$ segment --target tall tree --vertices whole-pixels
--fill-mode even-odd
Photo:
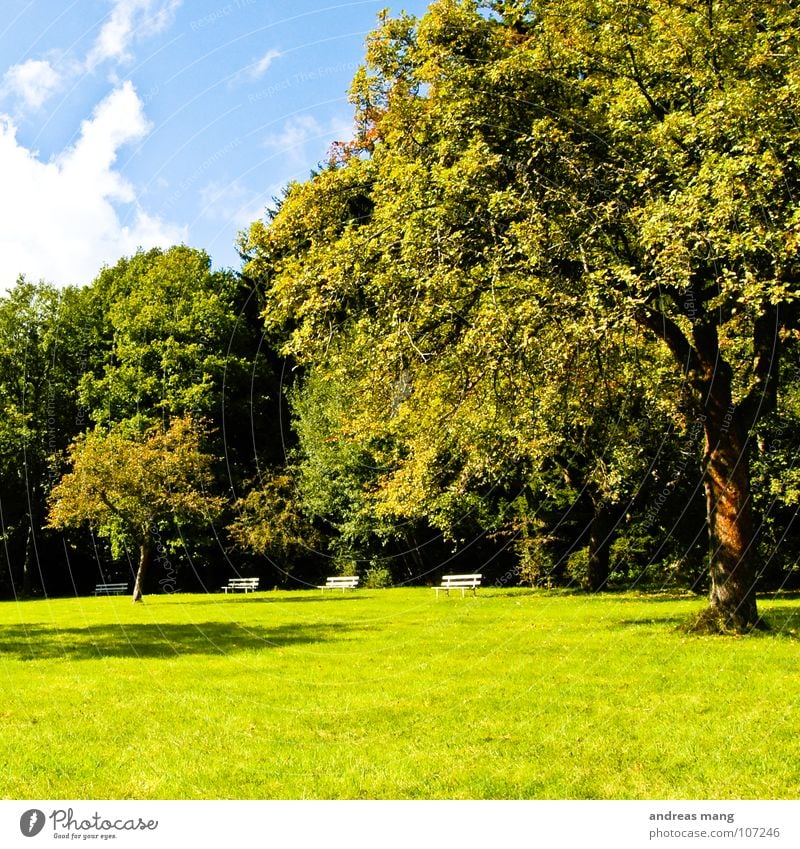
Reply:
[[[42,524],[46,511],[46,498],[59,477],[54,455],[63,450],[88,424],[86,413],[78,404],[77,387],[84,373],[93,367],[99,352],[99,331],[86,291],[70,287],[60,290],[45,283],[32,283],[20,278],[14,287],[0,298],[0,409],[3,415],[0,430],[0,499],[5,547],[11,559],[10,583],[15,591],[26,595],[48,579],[57,586],[59,582],[52,570],[52,561],[57,560],[59,552],[52,534],[42,535]]]
[[[154,424],[187,415],[208,420],[210,427],[206,448],[214,457],[214,491],[237,497],[257,474],[260,464],[273,464],[280,459],[277,377],[272,356],[261,344],[263,326],[259,315],[262,307],[254,284],[231,270],[213,270],[208,254],[182,245],[163,250],[140,251],[102,270],[90,288],[103,320],[105,345],[103,362],[84,377],[79,390],[92,422],[108,428],[127,424],[142,432]],[[187,540],[175,568],[182,569],[195,553],[208,571],[197,578],[205,583],[214,579],[219,541],[214,535],[197,535]]]
[[[672,377],[659,371],[668,406],[692,428],[701,424],[709,547],[710,603],[701,624],[714,629],[744,631],[759,623],[755,592],[755,539],[749,464],[753,425],[775,405],[780,360],[798,313],[798,115],[800,13],[791,0],[695,4],[650,0],[633,5],[589,0],[439,0],[421,20],[385,18],[370,40],[367,67],[354,81],[358,138],[335,149],[331,165],[305,184],[294,187],[270,226],[255,224],[244,247],[251,273],[270,279],[267,320],[286,331],[284,350],[309,363],[322,356],[345,330],[362,341],[386,401],[406,373],[411,390],[400,408],[428,412],[418,433],[429,433],[437,410],[440,433],[463,409],[516,400],[514,417],[494,417],[503,444],[528,452],[526,431],[501,424],[524,412],[534,422],[538,406],[568,381],[572,339],[602,356],[638,326],[645,346],[657,341],[674,361]],[[555,349],[541,379],[525,387],[520,363],[544,339],[555,340],[562,327],[566,344]],[[681,406],[685,390],[691,394],[691,411]],[[421,436],[415,442],[420,457],[427,451]]]

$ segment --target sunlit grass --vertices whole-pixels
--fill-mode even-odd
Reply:
[[[439,598],[424,588],[322,595],[312,592],[147,597],[139,607],[122,597],[0,603],[0,672],[4,694],[0,710],[0,797],[20,798],[794,798],[800,785],[800,640],[800,602],[790,599],[763,601],[760,606],[775,627],[769,633],[740,638],[687,636],[674,627],[701,607],[701,599],[624,595],[594,597],[485,589],[475,598]]]

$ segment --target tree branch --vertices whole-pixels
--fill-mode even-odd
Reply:
[[[753,385],[740,406],[743,422],[748,431],[761,416],[776,409],[780,359],[781,351],[779,309],[774,305],[767,305],[754,322],[753,339],[754,362],[753,371]]]
[[[630,44],[626,44],[626,50],[630,58],[633,73],[631,79],[635,82],[647,101],[653,113],[659,122],[663,122],[666,114],[664,109],[651,95],[645,86],[640,74],[633,49]]]
[[[665,343],[683,369],[683,373],[693,387],[698,389],[702,389],[701,368],[701,361],[696,351],[678,325],[663,312],[657,312],[643,305],[634,314],[635,320],[642,326],[653,333]]]

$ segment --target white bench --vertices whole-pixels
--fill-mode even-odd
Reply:
[[[477,595],[477,588],[481,585],[482,574],[461,574],[459,575],[446,575],[442,576],[442,585],[433,588],[436,593],[436,597],[438,600],[438,591],[443,590],[449,595],[450,589],[461,589],[462,597],[463,598],[467,589],[472,589],[474,594]]]
[[[106,583],[96,584],[94,592],[95,596],[101,595],[124,594],[128,592],[128,585],[126,581],[125,583]]]
[[[321,590],[323,594],[326,589],[341,589],[343,594],[346,589],[356,589],[359,582],[359,576],[335,576],[326,578],[326,584],[316,586]]]
[[[228,591],[234,592],[240,590],[246,593],[257,590],[259,586],[259,578],[255,577],[253,578],[231,578],[226,586],[222,587],[223,590],[227,595]]]

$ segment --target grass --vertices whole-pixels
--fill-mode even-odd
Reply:
[[[275,592],[233,596],[153,596],[137,607],[127,598],[87,598],[0,604],[0,797],[13,799],[518,798],[594,799],[665,798],[795,798],[800,786],[800,603],[790,597],[760,602],[774,630],[741,638],[688,636],[675,628],[703,605],[699,599],[629,594],[588,597],[530,591],[482,590],[476,598],[435,598],[427,588],[333,594]]]

